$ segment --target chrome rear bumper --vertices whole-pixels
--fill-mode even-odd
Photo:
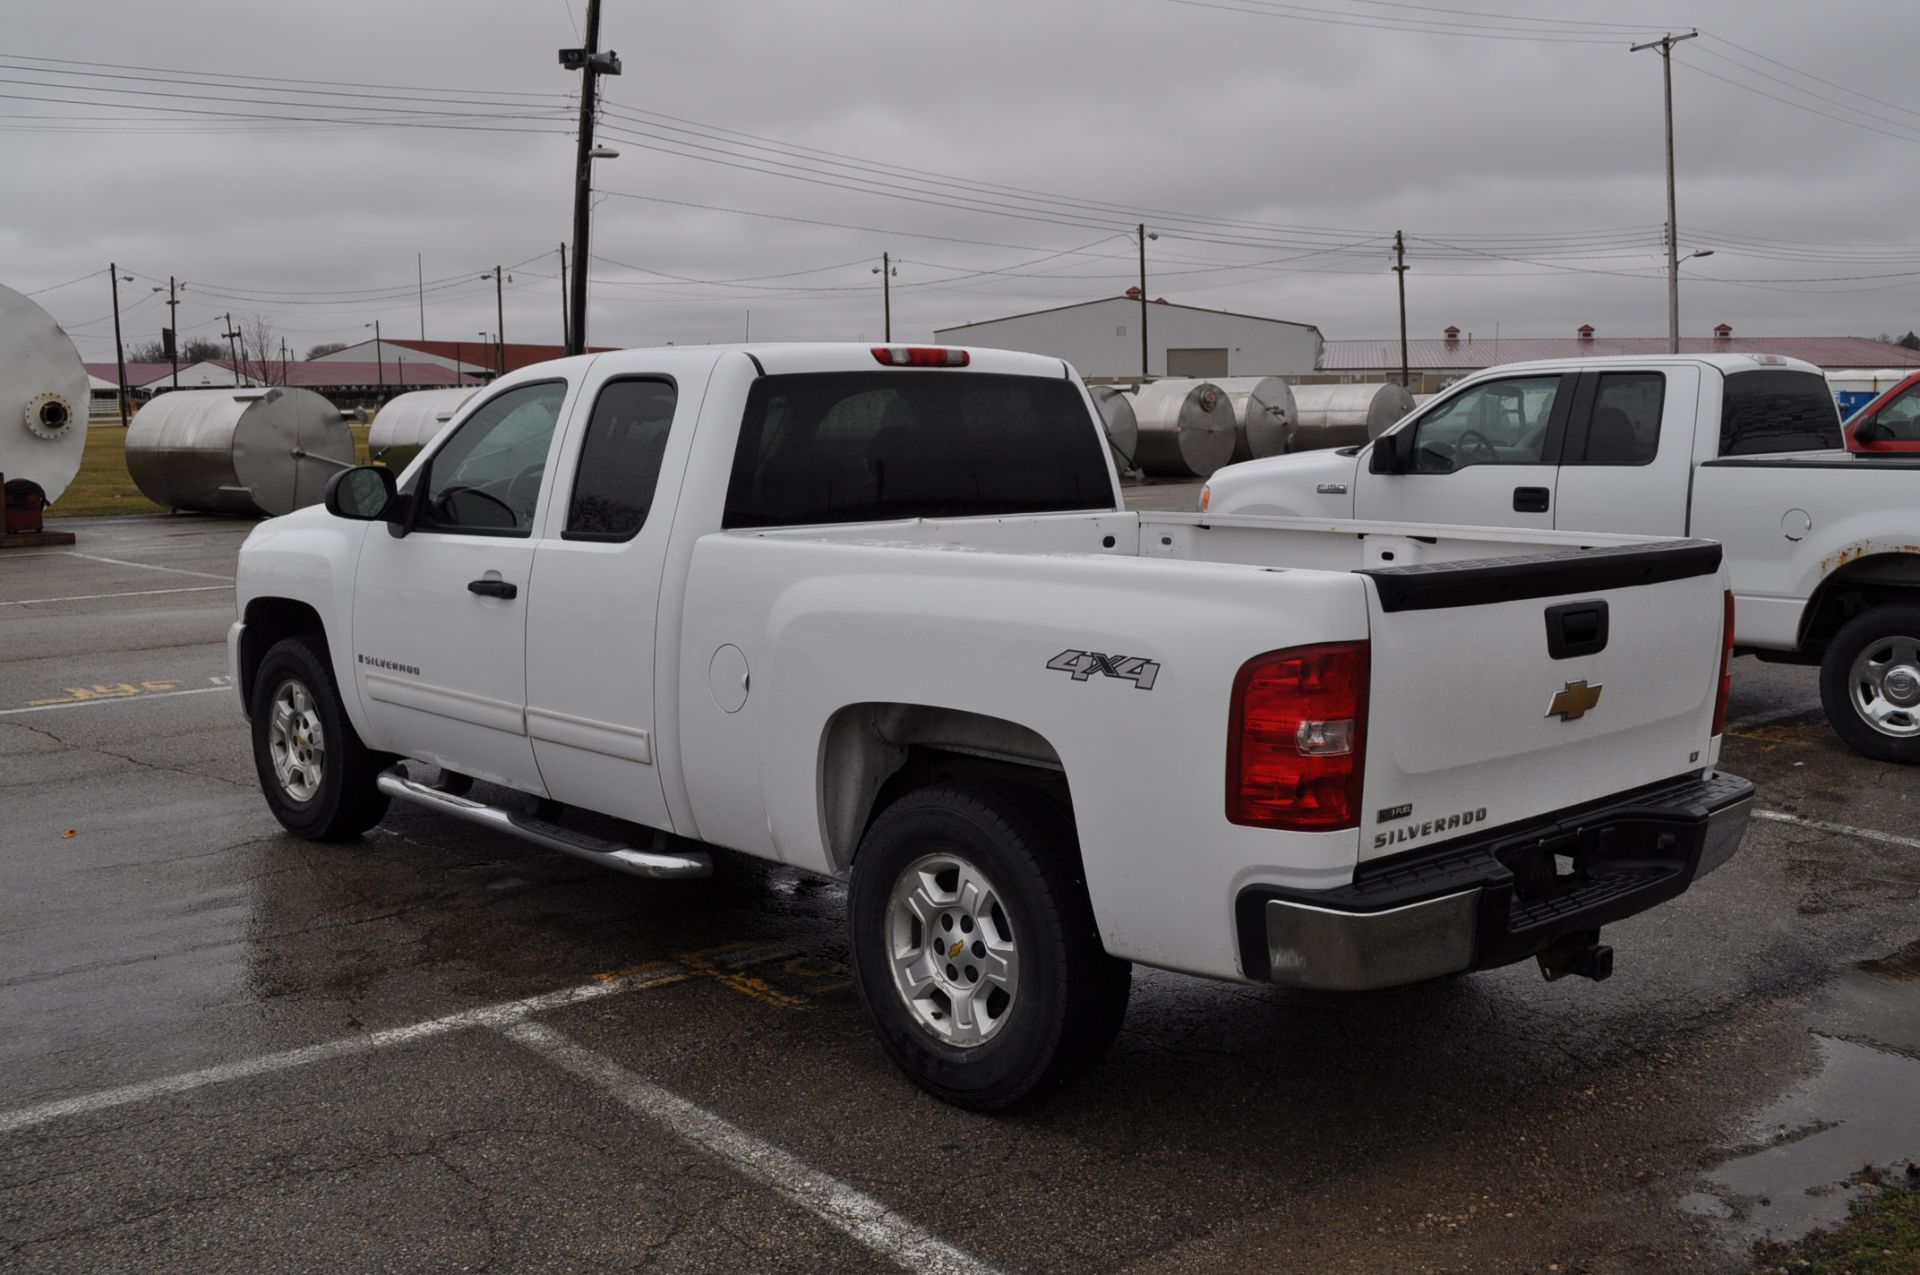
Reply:
[[[1735,776],[1716,775],[1672,784],[1360,866],[1353,884],[1320,893],[1251,886],[1238,903],[1242,960],[1247,976],[1279,984],[1325,990],[1372,990],[1512,963],[1538,954],[1566,936],[1589,932],[1675,897],[1732,857],[1743,838],[1753,798],[1753,785]],[[1571,863],[1572,872],[1556,871],[1556,863]]]

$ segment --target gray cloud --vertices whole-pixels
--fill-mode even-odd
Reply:
[[[1132,280],[1134,247],[1117,232],[1144,217],[1163,237],[1148,247],[1151,294],[1319,324],[1330,337],[1388,336],[1396,322],[1384,234],[1408,231],[1410,328],[1553,335],[1590,321],[1609,334],[1664,330],[1659,227],[1664,217],[1659,63],[1624,31],[1602,43],[1454,38],[1405,30],[1418,20],[1515,27],[1477,14],[1519,11],[1509,0],[1484,0],[1450,14],[1350,0],[1301,0],[1308,8],[1394,29],[1366,30],[1149,0],[903,6],[840,0],[724,0],[678,6],[605,0],[604,37],[627,67],[607,88],[618,107],[698,122],[610,120],[619,159],[601,164],[596,253],[629,266],[742,286],[691,286],[596,262],[592,338],[613,345],[738,339],[747,325],[764,338],[879,337],[878,254],[902,258],[894,299],[896,336],[925,337],[933,327],[1121,291]],[[358,338],[375,317],[390,336],[416,334],[415,253],[429,278],[427,336],[463,340],[495,328],[491,266],[518,263],[505,305],[508,339],[557,341],[561,310],[555,248],[569,233],[572,141],[559,97],[530,133],[225,120],[153,109],[208,109],[193,99],[112,96],[103,89],[177,86],[22,71],[21,55],[304,80],[473,89],[475,102],[573,90],[553,51],[570,42],[583,0],[340,0],[327,6],[69,1],[9,7],[1,93],[125,103],[107,107],[0,98],[9,196],[0,207],[0,282],[33,290],[97,269],[97,279],[41,296],[93,358],[111,356],[104,263],[188,280],[181,326],[216,332],[222,312],[269,314],[295,346]],[[1904,70],[1920,38],[1920,8],[1897,0],[1816,7],[1784,0],[1713,0],[1683,7],[1623,0],[1546,14],[1711,33],[1676,59],[1681,245],[1717,251],[1684,267],[1683,326],[1696,334],[1724,319],[1744,334],[1903,333],[1920,319],[1920,255],[1808,246],[1909,241],[1920,108]],[[939,188],[899,173],[838,169],[809,183],[662,152],[717,146],[709,125],[954,178]],[[342,105],[396,106],[341,97],[325,112],[277,102],[323,101],[263,78],[234,111],[338,117]],[[129,341],[151,339],[165,315],[144,277],[124,292]],[[75,126],[92,114],[137,133],[20,131]],[[1594,256],[1540,258],[1592,229]],[[763,167],[778,156],[734,141],[729,162]],[[914,199],[840,188],[884,181],[914,188]],[[1800,110],[1707,77],[1711,72],[1800,103]],[[1433,242],[1476,243],[1496,255],[1472,259]],[[1088,246],[1089,254],[1019,266],[1045,252]],[[1245,264],[1343,245],[1345,249],[1249,269]],[[1822,86],[1735,46],[1833,81]],[[1018,205],[995,214],[959,206],[969,200]],[[1866,275],[1827,283],[1730,282]],[[1053,204],[986,184],[1062,196]]]

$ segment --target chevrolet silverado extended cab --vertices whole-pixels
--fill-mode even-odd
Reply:
[[[1003,351],[890,346],[770,345],[610,352],[521,369],[480,392],[399,478],[376,466],[343,471],[321,505],[261,524],[241,550],[230,656],[268,806],[288,829],[315,840],[357,834],[402,798],[642,877],[701,876],[716,846],[848,880],[851,959],[862,1001],[892,1057],[931,1093],[980,1110],[1005,1106],[1092,1063],[1118,1031],[1133,961],[1214,977],[1337,989],[1379,988],[1537,957],[1548,976],[1610,972],[1599,927],[1674,897],[1736,850],[1752,786],[1715,771],[1725,699],[1727,605],[1719,547],[1700,541],[1241,519],[1125,512],[1099,422],[1081,381],[1062,361]]]
[[[1258,460],[1216,472],[1201,500],[1208,511],[1703,537],[1723,543],[1737,604],[1737,647],[1763,660],[1820,665],[1822,706],[1839,736],[1855,750],[1881,760],[1920,763],[1920,457],[1855,457],[1844,450],[1836,404],[1814,366],[1780,356],[1725,355],[1594,358],[1497,366],[1463,380],[1366,447]]]

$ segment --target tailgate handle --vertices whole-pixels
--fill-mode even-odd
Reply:
[[[1557,660],[1594,654],[1604,650],[1607,644],[1609,627],[1608,603],[1604,600],[1592,600],[1557,605],[1545,609],[1545,621],[1549,654],[1552,659]]]
[[[1513,510],[1517,512],[1546,512],[1549,508],[1549,490],[1544,487],[1516,487],[1513,494]]]

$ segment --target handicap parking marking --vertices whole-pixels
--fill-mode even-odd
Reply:
[[[207,678],[207,686],[182,687],[184,679],[172,678],[63,687],[62,694],[28,701],[24,706],[0,709],[0,717],[133,701],[142,701],[231,690],[231,678],[227,674]]]

